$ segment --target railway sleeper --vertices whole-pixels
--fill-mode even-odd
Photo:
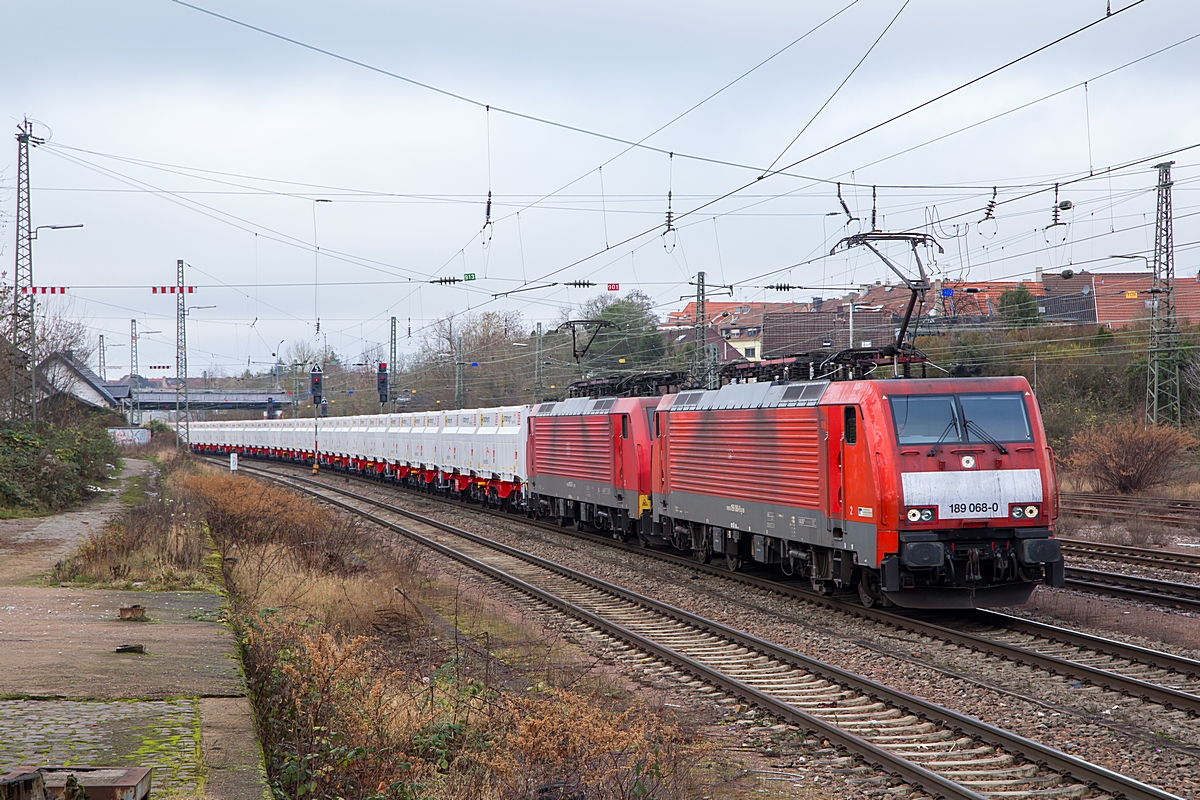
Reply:
[[[1034,777],[1025,777],[1006,779],[959,780],[957,782],[966,787],[983,789],[1010,788],[1022,786],[1060,786],[1064,783],[1062,776],[1056,773],[1048,773]],[[1056,793],[1049,796],[1077,796],[1073,794],[1075,785],[1084,790],[1089,788],[1078,783],[1066,786],[1067,794]],[[1019,796],[1029,796],[1029,792],[1022,792]],[[1005,796],[1002,794],[998,795],[988,792],[994,796]]]
[[[920,743],[945,741],[955,737],[955,732],[939,727],[936,723],[928,722],[921,726],[922,730],[906,735],[883,735],[870,737],[871,742],[880,746],[884,746],[888,744],[905,745],[914,745]]]
[[[994,779],[1016,780],[1033,777],[1037,774],[1039,768],[1037,764],[1029,763],[1006,769],[996,769],[984,771],[983,765],[974,764],[982,769],[938,771],[944,776],[957,780],[963,778],[986,777]]]
[[[959,758],[952,760],[928,760],[929,754],[925,753],[917,753],[913,754],[901,753],[896,754],[915,761],[920,759],[925,767],[936,771],[951,770],[958,767],[971,768],[970,773],[979,768],[994,768],[998,769],[1008,767],[1017,763],[1016,757],[1008,753],[997,754],[994,748],[986,746],[964,751],[956,751],[954,755],[967,756],[987,756],[994,753],[991,757],[973,758]],[[961,770],[965,775],[969,770]],[[1020,768],[1027,768],[1031,765],[1025,765]]]
[[[877,730],[891,732],[909,729],[920,722],[919,718],[913,715],[900,716],[895,718],[882,718],[877,715],[847,715],[845,716],[837,716],[835,720],[838,726],[850,730]]]
[[[974,755],[982,755],[988,753],[996,754],[1002,757],[1013,758],[1013,756],[1000,752],[993,746],[980,744],[972,738],[959,735],[955,737],[919,745],[920,749],[913,751],[904,751],[902,745],[882,745],[897,755],[914,760],[922,760],[926,761],[952,755],[957,758]]]

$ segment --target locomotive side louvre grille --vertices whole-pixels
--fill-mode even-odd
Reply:
[[[818,508],[820,503],[819,460],[819,433],[816,410],[805,413],[770,414],[752,413],[722,416],[719,422],[689,415],[671,418],[669,433],[669,490],[736,499],[753,498],[757,501],[800,507]]]
[[[537,417],[534,426],[534,475],[549,475],[611,484],[616,481],[613,473],[611,420],[608,416]]]

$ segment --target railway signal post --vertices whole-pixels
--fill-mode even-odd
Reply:
[[[315,476],[319,470],[319,410],[322,403],[322,390],[323,374],[319,364],[314,364],[310,373],[310,387],[313,401],[314,425],[314,460],[312,472]]]
[[[388,401],[389,391],[389,384],[388,363],[379,362],[377,376],[377,387],[381,408],[381,412],[386,413],[386,405]]]

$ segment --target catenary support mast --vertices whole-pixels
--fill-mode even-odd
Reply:
[[[392,316],[391,321],[389,359],[388,363],[391,376],[395,375],[397,367],[397,317]],[[395,401],[397,392],[394,380],[389,382],[389,399],[392,400],[393,412],[396,410]]]
[[[33,291],[33,265],[32,246],[34,231],[31,222],[29,160],[30,146],[39,144],[43,141],[32,135],[33,125],[27,118],[18,128],[17,199],[16,237],[12,325],[12,348],[10,354],[11,384],[9,414],[10,419],[28,419],[36,423],[37,416],[35,298]]]
[[[177,306],[176,403],[177,445],[190,446],[189,401],[187,379],[186,311],[185,294],[185,263],[181,258],[177,263]]]
[[[129,377],[130,424],[140,426],[141,422],[140,403],[138,397],[138,336],[136,319],[130,319],[130,335],[131,363]]]
[[[1159,172],[1154,254],[1152,263],[1153,275],[1151,294],[1153,311],[1151,321],[1146,399],[1146,425],[1169,424],[1178,427],[1183,423],[1180,390],[1180,355],[1174,291],[1174,261],[1171,166],[1175,162],[1165,162],[1155,166]]]

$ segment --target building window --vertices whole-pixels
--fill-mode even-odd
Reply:
[[[747,347],[744,351],[744,356],[749,359],[756,357],[756,347]]]

